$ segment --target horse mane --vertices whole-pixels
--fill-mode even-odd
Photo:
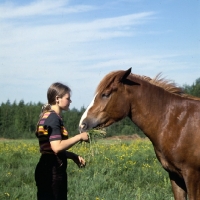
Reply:
[[[170,80],[166,79],[162,77],[162,73],[158,73],[160,74],[157,74],[155,78],[151,79],[151,78],[146,76],[132,75],[135,76],[150,83],[151,84],[162,88],[167,91],[171,93],[176,94],[181,96],[185,94],[182,88],[177,86],[176,83]]]
[[[138,75],[134,74],[131,73],[129,77],[131,76],[132,77],[140,80],[149,82],[151,84],[162,88],[170,93],[183,97],[190,99],[196,100],[200,100],[200,98],[190,95],[185,93],[181,87],[178,87],[176,83],[172,81],[162,77],[162,73],[157,74],[153,79],[149,77],[145,76]],[[115,78],[121,71],[115,71],[111,72],[104,77],[99,84],[96,90],[96,92],[102,93],[104,90],[106,88],[113,82]]]
[[[200,100],[200,98],[198,97],[193,96],[185,93],[183,89],[183,88],[177,86],[177,84],[171,80],[167,79],[162,77],[162,73],[158,73],[160,74],[157,74],[155,78],[151,79],[150,77],[145,76],[141,76],[132,74],[132,76],[138,77],[139,79],[144,80],[150,83],[151,84],[162,88],[170,93],[183,97],[190,99],[196,100]]]

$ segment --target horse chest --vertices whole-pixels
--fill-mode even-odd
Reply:
[[[169,154],[168,156],[166,155],[162,152],[158,150],[155,150],[156,155],[162,166],[166,171],[174,172],[179,174],[179,170],[176,169],[178,168],[174,165],[176,164],[171,161],[173,160],[169,158]]]

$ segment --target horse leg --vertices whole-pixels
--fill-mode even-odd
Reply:
[[[200,200],[200,172],[197,170],[188,170],[185,177],[184,177],[187,189],[188,195],[189,200]]]
[[[170,172],[169,171],[169,175],[171,183],[174,196],[175,200],[187,200],[187,194],[186,190],[187,192],[186,186],[184,180],[177,175],[177,174]]]

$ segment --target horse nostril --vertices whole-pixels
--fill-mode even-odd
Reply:
[[[87,128],[87,124],[86,123],[82,123],[79,127],[80,131],[81,132],[85,131]]]

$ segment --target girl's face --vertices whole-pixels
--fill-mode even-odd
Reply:
[[[58,104],[60,108],[60,109],[64,110],[68,110],[71,102],[72,102],[70,98],[70,94],[66,93],[68,94],[65,94],[62,98],[58,97]]]

